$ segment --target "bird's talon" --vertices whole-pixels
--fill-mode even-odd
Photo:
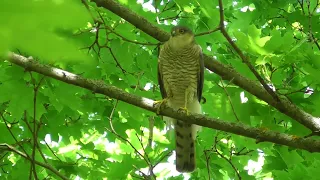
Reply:
[[[185,107],[180,107],[178,110],[178,112],[183,112],[187,114],[188,116],[189,114],[189,110]]]
[[[154,101],[154,102],[153,106],[156,107],[157,105],[157,109],[156,114],[159,115],[160,113],[160,111],[164,104],[165,105],[167,101],[167,99],[162,99],[164,100]]]

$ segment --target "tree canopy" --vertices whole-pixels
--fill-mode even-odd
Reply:
[[[320,1],[316,0],[232,0],[95,0],[62,0],[58,1],[2,0],[0,6],[0,179],[134,179],[249,179],[317,180],[320,167],[320,79],[318,75],[320,71]],[[157,56],[162,43],[169,39],[171,28],[176,25],[185,25],[194,31],[197,42],[203,49],[206,70],[202,102],[203,114],[186,114],[167,107],[156,114],[155,100],[161,99],[157,79]],[[174,137],[166,128],[161,115],[172,117],[203,126],[196,139],[196,153],[197,169],[191,174],[180,174],[175,170]]]

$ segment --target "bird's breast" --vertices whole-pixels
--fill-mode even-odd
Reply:
[[[196,92],[197,88],[197,79],[200,67],[200,53],[198,47],[193,46],[189,48],[184,48],[180,50],[173,50],[165,46],[163,50],[160,54],[159,60],[161,61],[162,74],[164,82],[164,86],[169,87],[174,98],[184,98],[185,92],[188,87],[192,89]]]

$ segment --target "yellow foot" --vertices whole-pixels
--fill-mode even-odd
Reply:
[[[167,101],[166,97],[165,99],[157,101],[154,101],[154,102],[153,106],[156,107],[157,105],[157,109],[156,114],[159,115],[160,113],[161,107],[162,109],[165,104],[166,106]]]
[[[189,114],[189,110],[185,107],[180,107],[178,110],[178,112],[183,112],[187,114],[188,116]]]

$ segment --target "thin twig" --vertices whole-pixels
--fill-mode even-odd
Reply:
[[[116,132],[113,126],[112,120],[113,118],[114,112],[118,104],[118,100],[116,100],[116,102],[114,106],[108,119],[109,119],[109,123],[110,127],[113,132]]]
[[[312,20],[313,14],[318,5],[319,1],[311,13],[310,6],[310,0],[305,2],[307,3],[308,14],[308,18],[309,30],[309,35],[310,39],[314,42],[318,49],[319,50],[320,50],[320,46],[312,31]]]
[[[112,123],[112,118],[114,110],[116,106],[114,106],[113,111],[112,111],[110,116],[109,119],[110,126],[113,128],[110,130],[106,128],[106,130],[117,136],[119,139],[129,144],[140,157],[144,159],[148,166],[150,166],[150,164],[149,160],[140,153],[134,146],[131,142],[117,133],[114,129]],[[118,100],[117,101],[118,103]],[[116,104],[117,106],[117,103]]]
[[[225,159],[232,167],[236,173],[238,177],[239,180],[240,180],[242,179],[237,169],[233,163],[232,162],[230,157],[230,159],[226,157],[221,153],[219,151],[217,148],[217,145],[220,140],[218,140],[218,135],[214,137],[216,138],[215,139],[213,148],[214,152],[218,154],[221,158]]]
[[[51,152],[58,160],[62,162],[62,161],[56,154],[45,140],[45,143],[48,148]]]
[[[171,151],[169,151],[166,155],[162,156],[155,164],[154,167],[155,167],[160,163],[167,157],[171,156],[173,152]]]
[[[130,40],[127,38],[126,38],[120,34],[114,31],[114,29],[106,25],[106,24],[103,17],[102,16],[100,12],[98,12],[99,15],[101,20],[103,23],[105,29],[110,31],[112,33],[118,36],[123,40],[131,43],[142,45],[149,45],[154,46],[154,45],[156,46],[160,44],[158,43],[147,43],[139,42],[131,40]]]
[[[144,180],[144,178],[136,175],[135,174],[131,174],[132,177],[139,179]]]
[[[154,116],[151,116],[147,119],[149,119],[149,134],[147,147],[153,148],[152,147],[153,136],[154,122]]]
[[[149,167],[149,168],[153,169],[153,167],[149,158],[146,153],[142,143],[142,140],[136,135],[141,145],[144,152],[145,156],[141,154],[131,142],[117,133],[114,128],[112,122],[112,118],[115,110],[118,104],[118,100],[117,100],[115,105],[111,112],[110,117],[108,119],[110,124],[111,130],[110,130],[106,128],[106,130],[107,130],[118,137],[121,140],[129,144],[140,157],[143,158],[146,163]],[[152,170],[151,172],[152,176],[156,177],[155,176]],[[139,169],[138,171],[140,172]]]
[[[146,151],[145,150],[142,140],[143,139],[140,139],[137,133],[135,134],[141,146],[141,148],[142,148],[147,160],[148,160],[149,164],[151,163],[151,162],[148,156]]]
[[[296,1],[299,3],[299,4],[302,10],[304,16],[305,14],[305,12],[303,7],[304,5],[303,6],[304,0],[299,1],[299,0]]]
[[[140,42],[132,40],[130,40],[126,38],[120,34],[116,32],[111,28],[105,25],[105,28],[112,32],[112,33],[117,35],[118,36],[123,40],[134,44],[142,45],[155,46],[159,45],[159,43],[148,43]]]
[[[243,152],[246,148],[247,147],[243,147],[240,151],[236,152],[232,152],[232,155],[235,156],[241,156],[251,154],[249,153],[256,151],[254,150],[250,150]]]
[[[220,79],[220,82],[222,87],[226,94],[231,107],[234,115],[237,121],[240,122],[240,121],[235,111],[235,109],[232,102],[231,98],[226,88],[228,86],[225,86],[223,81],[221,77]]]
[[[305,89],[310,86],[308,85],[306,86],[305,86],[297,90],[282,94],[283,93],[279,93],[279,94],[287,96],[287,95],[291,95],[292,94],[302,92],[300,93],[305,93]]]
[[[91,17],[94,21],[94,22],[98,22],[99,20],[96,18],[95,18],[93,14],[90,10],[90,8],[86,0],[81,0],[81,1],[84,5],[89,13]]]
[[[28,128],[31,133],[32,135],[33,133],[32,129],[28,121],[27,120],[27,115],[25,110],[24,113],[24,121],[26,124]],[[44,155],[43,152],[42,152],[40,147],[38,143],[36,143],[36,147],[38,150],[41,156],[45,163],[46,162],[47,164],[47,160]],[[41,124],[42,123],[38,123],[37,131],[38,129],[39,131]]]
[[[37,85],[33,76],[32,77],[32,72],[30,72],[31,80],[34,87],[33,92],[34,90],[33,105],[33,130],[31,130],[31,132],[33,135],[33,141],[32,158],[31,167],[33,170],[34,177],[36,180],[38,179],[38,175],[37,175],[35,163],[34,164],[35,158],[35,154],[37,147],[37,140],[38,136],[37,132],[38,132],[37,128],[36,115],[37,110],[36,106],[37,100],[37,95],[39,88],[41,84],[44,79],[45,76],[42,76],[42,77]],[[29,177],[30,179],[31,180],[31,174]],[[26,111],[25,113],[25,119],[26,117]],[[27,119],[24,120],[27,121]]]
[[[183,11],[179,11],[177,15],[170,17],[160,19],[160,21],[171,20],[175,20],[179,18],[179,16],[182,12]]]
[[[95,35],[95,39],[92,44],[86,47],[80,49],[88,49],[88,53],[89,53],[91,49],[98,55],[99,58],[100,56],[100,48],[101,46],[98,40],[99,39],[99,35],[101,23],[98,22],[96,27],[95,28],[96,30]],[[98,47],[98,51],[96,51],[96,48],[95,50],[94,45],[97,45]]]
[[[120,68],[123,74],[126,74],[127,71],[123,68],[115,56],[111,48],[110,47],[106,47],[109,51],[113,58],[116,63],[116,66]]]
[[[194,37],[198,36],[207,35],[215,32],[220,30],[222,28],[219,26],[214,29],[206,32],[204,32],[194,35],[196,36]]]
[[[206,160],[207,171],[208,175],[208,179],[210,180],[211,179],[210,168],[209,162],[210,158],[210,155],[206,154],[211,151],[213,150],[211,149],[209,150],[204,150],[204,152]]]
[[[146,151],[145,150],[144,145],[143,147],[142,136],[140,139],[139,137],[137,133],[135,134],[138,139],[139,142],[143,150],[145,156],[148,161],[149,167],[149,174],[155,178],[156,178],[156,177],[153,171],[154,166],[153,166],[149,157]]]
[[[143,158],[148,165],[149,167],[149,163],[147,159],[138,151],[130,141],[125,138],[121,136],[115,132],[106,128],[106,130],[117,136],[119,139],[129,144],[140,157]]]
[[[158,15],[160,15],[160,14],[173,8],[176,7],[176,3],[174,3],[171,7],[167,8],[168,4],[173,1],[168,1],[165,5],[163,9]]]

